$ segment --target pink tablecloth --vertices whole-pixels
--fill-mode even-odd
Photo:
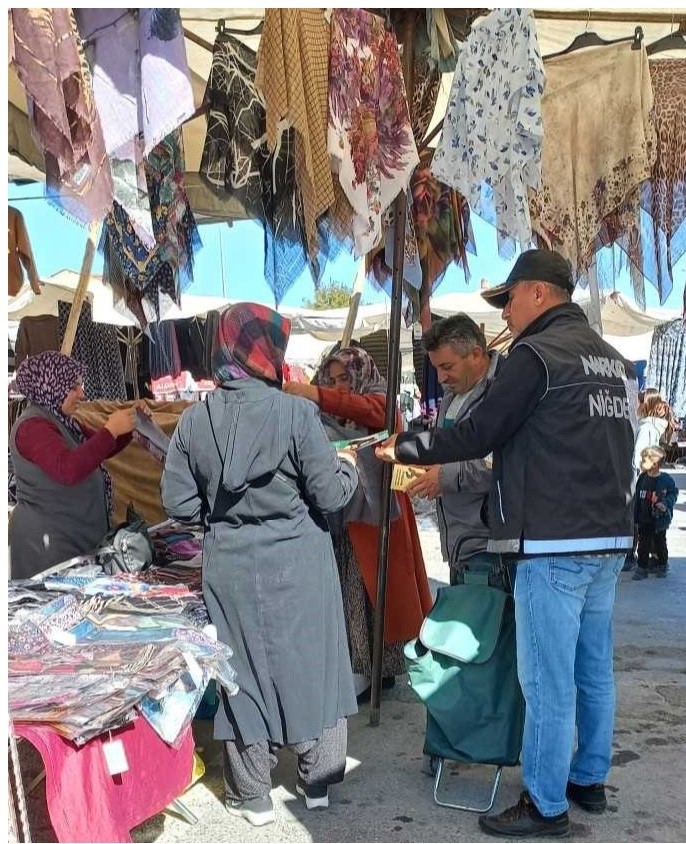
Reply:
[[[110,740],[109,734],[93,739],[80,748],[63,738],[50,726],[27,724],[14,724],[15,733],[30,742],[40,753],[45,766],[47,805],[53,827],[60,842],[131,842],[130,830],[161,811],[180,795],[191,782],[193,764],[194,740],[190,726],[177,749],[171,748],[157,735],[144,718],[139,717],[136,721],[112,733],[112,737],[122,739],[129,769],[126,773],[113,776],[108,773],[102,744]]]

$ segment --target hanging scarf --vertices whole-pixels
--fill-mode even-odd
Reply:
[[[239,303],[225,309],[220,317],[212,364],[213,375],[218,382],[222,384],[228,381],[250,378],[256,378],[282,386],[282,369],[292,321],[265,306],[253,303]]]
[[[74,418],[66,415],[62,412],[62,405],[67,395],[84,378],[87,368],[84,364],[57,351],[46,351],[37,355],[26,358],[16,370],[16,384],[21,393],[33,404],[49,411],[62,424],[69,430],[79,444],[85,442],[85,436],[81,428]],[[112,482],[108,471],[101,466],[104,483],[108,513],[112,512]]]
[[[113,187],[109,161],[106,152],[100,117],[93,96],[91,71],[86,60],[72,9],[33,8],[23,9],[10,9],[10,58],[27,93],[32,134],[45,158],[47,196],[59,209],[80,224],[103,219],[112,203]]]

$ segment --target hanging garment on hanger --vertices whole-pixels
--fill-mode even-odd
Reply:
[[[333,180],[327,153],[327,90],[330,31],[323,9],[267,8],[258,52],[255,84],[265,101],[267,145],[271,152],[277,151],[283,141],[284,127],[292,127],[295,133],[294,146],[296,179],[302,201],[307,249],[311,261],[316,262],[318,250],[317,220],[334,204]]]
[[[411,113],[412,130],[417,145],[425,135],[434,112],[440,84],[440,74],[430,66],[426,52],[417,54],[414,66],[414,92]],[[409,190],[408,195],[405,240],[405,258],[403,270],[403,292],[410,300],[417,299],[424,280],[423,267],[420,257],[419,233],[417,229],[417,219],[413,201],[413,192]],[[367,259],[371,266],[370,280],[378,287],[391,295],[395,230],[394,225],[395,216],[393,203],[383,214],[383,236],[380,244],[368,253]]]
[[[11,60],[26,91],[29,102],[28,112],[34,138],[45,156],[47,196],[64,212],[81,224],[103,219],[111,206],[113,191],[110,167],[105,148],[99,115],[93,98],[91,73],[83,51],[72,10],[42,8],[10,9],[10,38]]]
[[[205,369],[205,331],[204,322],[195,316],[195,318],[175,320],[173,322],[180,359],[181,370],[189,371],[195,381],[211,378],[211,372]]]
[[[476,256],[475,239],[470,220],[469,203],[459,193],[435,178],[430,169],[434,151],[428,148],[420,154],[420,162],[413,175],[411,185],[413,200],[412,211],[423,278],[432,293],[437,289],[451,263],[461,264],[468,279],[467,251]]]
[[[84,379],[84,391],[88,401],[100,400],[125,401],[127,396],[123,369],[115,325],[93,323],[91,306],[89,302],[84,302],[80,314],[71,357],[87,366],[87,370]],[[60,347],[63,341],[72,305],[61,300],[58,304],[58,339]]]
[[[646,377],[646,384],[658,390],[665,400],[669,403],[676,418],[681,419],[686,418],[686,322],[681,318],[657,327],[654,331]]]
[[[150,339],[148,350],[149,356],[149,370],[151,378],[155,380],[168,376],[175,379],[180,375],[182,370],[178,344],[172,320],[149,324],[146,330]]]
[[[502,258],[512,258],[517,244],[525,250],[532,239],[527,190],[541,185],[541,147],[544,125],[541,116],[541,97],[544,85],[544,71],[537,40],[533,13],[527,9],[504,8],[495,10],[472,28],[460,51],[446,112],[441,140],[436,150],[431,169],[437,179],[459,191],[468,200],[473,212],[497,228],[499,253]]]
[[[631,262],[649,282],[657,288],[661,304],[665,303],[673,287],[673,268],[686,252],[686,59],[649,61],[653,93],[653,115],[657,138],[657,154],[651,177],[640,186],[640,203],[642,215],[639,238],[632,230],[621,245],[628,255]]]
[[[206,313],[204,344],[205,349],[204,364],[206,370],[210,378],[213,376],[213,365],[212,360],[215,348],[220,317],[220,311],[214,310]]]
[[[195,108],[180,16],[177,9],[122,9],[92,8],[74,10],[79,30],[86,45],[86,54],[93,69],[93,93],[101,119],[107,152],[111,159],[115,198],[126,211],[139,238],[148,249],[154,248],[155,242],[143,160],[169,134],[180,127],[194,112]]]
[[[329,114],[328,147],[332,167],[336,170],[342,187],[354,211],[353,235],[356,254],[361,257],[374,248],[383,236],[382,216],[401,190],[408,190],[412,173],[419,159],[410,121],[405,88],[397,44],[394,35],[386,30],[382,19],[362,9],[335,9],[332,15],[329,81]]]
[[[22,214],[11,206],[8,206],[8,296],[15,296],[20,290],[23,284],[23,274],[22,267],[25,269],[33,292],[38,295],[41,293],[40,283],[33,256],[30,240]]]
[[[58,318],[53,315],[32,316],[24,317],[20,320],[15,347],[15,367],[19,365],[25,358],[37,355],[44,351],[53,350],[59,350],[60,346],[58,338]]]
[[[231,35],[220,35],[215,42],[211,70],[204,99],[208,106],[208,128],[199,172],[216,192],[230,194],[242,205],[247,216],[261,221],[265,232],[265,280],[273,292],[277,305],[307,266],[307,258],[302,201],[296,182],[296,165],[297,159],[295,130],[287,128],[281,136],[279,148],[274,154],[270,153],[265,140],[267,121],[263,98],[255,86],[256,54]]]
[[[180,130],[176,130],[164,139],[149,155],[146,162],[146,175],[151,205],[156,242],[155,247],[150,251],[137,235],[124,208],[115,200],[112,211],[105,220],[100,246],[107,258],[115,249],[128,285],[139,291],[146,319],[159,320],[172,303],[179,304],[181,291],[192,281],[194,253],[201,244],[195,220],[183,186],[184,157]],[[106,259],[103,271],[103,281],[110,284],[111,274],[109,264]]]
[[[655,133],[650,114],[653,100],[646,50],[634,50],[628,42],[558,57],[545,62],[546,86],[542,102],[543,124],[545,128],[542,166],[543,184],[541,190],[529,195],[532,225],[540,245],[555,249],[571,262],[574,278],[578,279],[593,264],[597,248],[614,242],[615,233],[623,224],[616,221],[638,218],[638,186],[650,176],[655,158]],[[599,277],[600,287],[608,285]]]

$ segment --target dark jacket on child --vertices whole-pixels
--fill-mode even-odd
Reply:
[[[671,523],[673,516],[673,511],[678,495],[676,484],[669,474],[661,472],[654,478],[642,472],[637,480],[635,500],[635,513],[634,520],[639,527],[647,527],[651,526],[654,532],[666,531]],[[659,510],[654,506],[659,503],[665,504],[666,510]]]

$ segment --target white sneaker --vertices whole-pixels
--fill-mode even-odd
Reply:
[[[299,795],[304,797],[306,808],[310,810],[318,808],[328,808],[329,804],[328,795],[328,788],[325,786],[309,786],[298,779],[296,786],[296,791]]]
[[[273,822],[276,820],[271,797],[268,796],[263,798],[256,798],[244,801],[234,801],[227,799],[225,805],[227,812],[234,816],[241,817],[248,821],[252,826],[259,827]]]

